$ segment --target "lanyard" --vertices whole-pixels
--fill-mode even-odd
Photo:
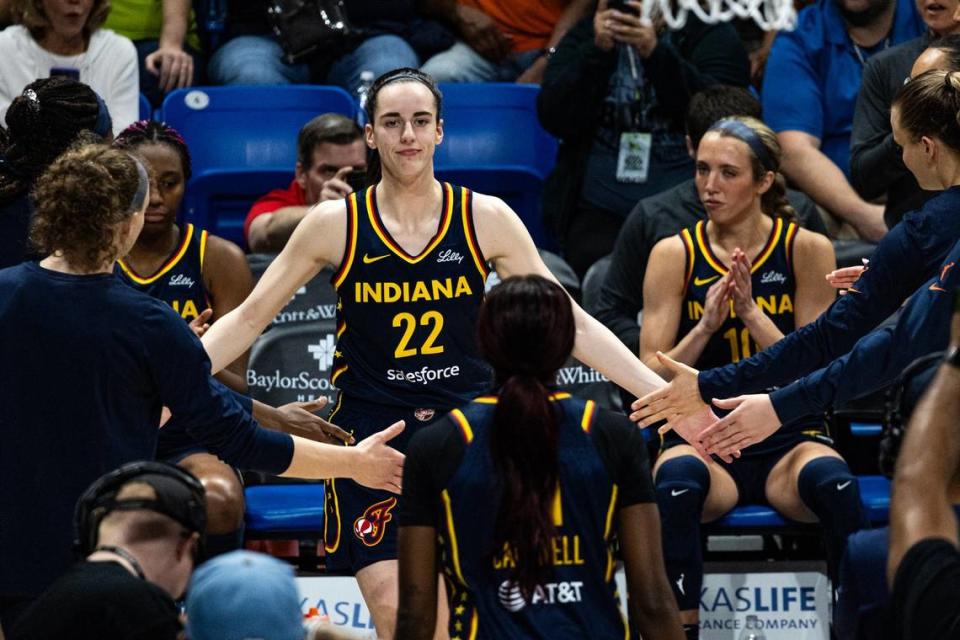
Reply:
[[[854,42],[851,37],[850,41],[853,46],[854,52],[862,67],[865,65],[865,58],[862,50],[860,46],[855,42]],[[883,42],[883,46],[882,50],[886,50],[890,44],[890,36],[888,35]]]

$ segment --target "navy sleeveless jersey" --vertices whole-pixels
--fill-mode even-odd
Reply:
[[[792,262],[792,246],[797,230],[796,223],[786,223],[780,218],[776,218],[766,244],[758,256],[752,260],[752,285],[753,297],[760,308],[784,335],[795,330],[794,297],[796,286]],[[678,339],[691,331],[697,324],[702,316],[708,289],[727,273],[727,269],[712,252],[706,233],[705,222],[700,220],[693,229],[684,229],[680,235],[686,251],[686,264],[685,291],[678,334]],[[744,360],[759,350],[742,321],[737,318],[731,301],[730,311],[722,326],[711,337],[694,366],[700,371]]]
[[[477,242],[472,219],[472,194],[468,189],[442,183],[443,200],[438,230],[418,256],[409,255],[392,239],[377,210],[375,186],[347,197],[348,231],[343,262],[331,280],[337,291],[337,340],[330,381],[349,398],[395,406],[446,409],[462,404],[490,387],[491,373],[478,354],[473,333],[488,271]]]
[[[488,429],[497,401],[495,397],[482,397],[450,414],[463,436],[465,448],[461,463],[441,494],[442,510],[438,538],[441,544],[442,566],[448,587],[451,637],[512,639],[527,638],[628,638],[619,608],[614,573],[613,543],[615,515],[618,509],[618,491],[589,434],[597,411],[595,403],[556,393],[553,400],[561,417],[559,432],[559,485],[553,501],[553,517],[557,530],[550,553],[552,564],[548,581],[537,588],[528,602],[508,578],[515,559],[510,549],[491,549],[499,501],[487,499],[495,489],[495,471],[489,449]]]
[[[165,301],[187,321],[194,319],[210,305],[208,299],[202,276],[204,258],[208,233],[204,230],[199,230],[189,223],[181,231],[181,242],[161,268],[151,275],[143,276],[137,273],[122,259],[118,260],[115,272],[128,284],[152,297]]]

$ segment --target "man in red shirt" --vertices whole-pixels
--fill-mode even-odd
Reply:
[[[353,191],[351,173],[365,171],[367,150],[359,126],[352,120],[339,114],[328,113],[316,117],[303,126],[298,135],[298,160],[295,167],[295,176],[288,189],[276,189],[263,196],[252,205],[244,224],[244,234],[251,252],[277,253],[281,250],[299,223],[311,207],[319,202],[344,198]]]

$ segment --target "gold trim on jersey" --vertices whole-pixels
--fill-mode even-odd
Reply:
[[[357,229],[358,225],[358,208],[356,191],[348,195],[347,218],[347,230],[345,244],[345,253],[339,269],[331,278],[331,282],[337,290],[347,276],[351,268],[355,258],[358,233]]]
[[[445,488],[441,493],[441,497],[444,505],[448,532],[448,539],[451,551],[451,559],[455,575],[462,585],[466,587],[467,585],[461,570],[459,558],[459,552],[452,511],[451,500],[448,492]]]
[[[341,366],[336,368],[332,371],[330,381],[331,385],[335,385],[337,378],[350,368],[345,364]]]
[[[482,404],[497,404],[498,400],[498,397],[494,395],[488,396],[480,396],[474,399],[472,402]],[[547,397],[551,401],[563,400],[572,397],[570,393],[566,392],[554,392]]]
[[[558,478],[556,489],[552,503],[552,519],[555,527],[561,527],[563,524],[563,515],[561,491],[560,483]]]
[[[451,416],[459,426],[466,444],[470,444],[474,437],[472,429],[465,415],[458,409],[453,409],[450,413]]]
[[[472,194],[467,188],[461,186],[461,208],[462,224],[468,248],[479,271],[485,281],[488,276],[489,272],[480,247],[479,241],[476,237],[473,219]]]
[[[375,201],[374,186],[368,187],[365,198],[368,217],[374,231],[381,240],[391,252],[409,264],[415,264],[421,261],[435,249],[444,238],[451,225],[453,204],[453,191],[450,183],[442,182],[442,190],[444,195],[440,220],[437,233],[417,256],[411,256],[397,243],[392,238],[381,221],[379,212]]]
[[[325,489],[325,504],[332,504],[332,510],[335,517],[330,519],[325,513],[324,520],[324,548],[327,553],[335,553],[339,548],[341,533],[339,502],[335,486],[335,479],[324,479]],[[329,538],[327,533],[332,530],[336,536],[333,544],[328,544]]]
[[[722,275],[726,275],[728,270],[713,253],[705,232],[706,221],[699,221],[695,228],[696,241],[701,253],[708,264],[717,272]],[[773,253],[777,246],[783,229],[783,219],[778,217],[773,220],[774,224],[767,242],[756,258],[752,260],[751,274],[757,271]]]
[[[200,269],[202,274],[204,266],[205,256],[206,247],[208,238],[208,232],[202,229],[200,239]]]
[[[125,274],[136,283],[142,285],[146,285],[151,284],[175,267],[183,257],[188,249],[193,236],[194,230],[193,224],[188,223],[185,230],[182,242],[163,266],[151,276],[145,277],[140,276],[127,264],[123,258],[119,259],[118,263]],[[204,244],[201,244],[201,270],[202,268]]]
[[[589,434],[590,433],[593,421],[596,414],[596,403],[591,400],[587,400],[585,406],[583,415],[581,421],[581,427],[583,431]]]
[[[790,222],[787,227],[784,242],[787,262],[791,271],[795,273],[793,266],[793,244],[798,231],[798,227],[796,223]]]
[[[683,249],[687,255],[687,262],[683,277],[683,287],[682,291],[686,291],[690,284],[690,280],[693,276],[693,263],[697,256],[697,251],[693,247],[693,239],[690,235],[690,229],[684,229],[680,234],[680,238],[683,242]]]
[[[612,530],[613,522],[618,496],[618,485],[613,483],[604,530],[604,539],[609,543]],[[615,563],[612,550],[608,543],[607,552],[607,565],[605,573],[605,579],[608,583],[613,577]]]

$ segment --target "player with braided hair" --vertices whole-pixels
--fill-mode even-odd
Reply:
[[[54,77],[38,80],[28,85],[9,107],[6,114],[7,129],[0,138],[0,268],[19,264],[30,256],[27,239],[29,222],[32,208],[29,199],[29,192],[38,176],[86,130],[101,139],[111,135],[111,117],[102,99],[86,85],[65,77]]]

